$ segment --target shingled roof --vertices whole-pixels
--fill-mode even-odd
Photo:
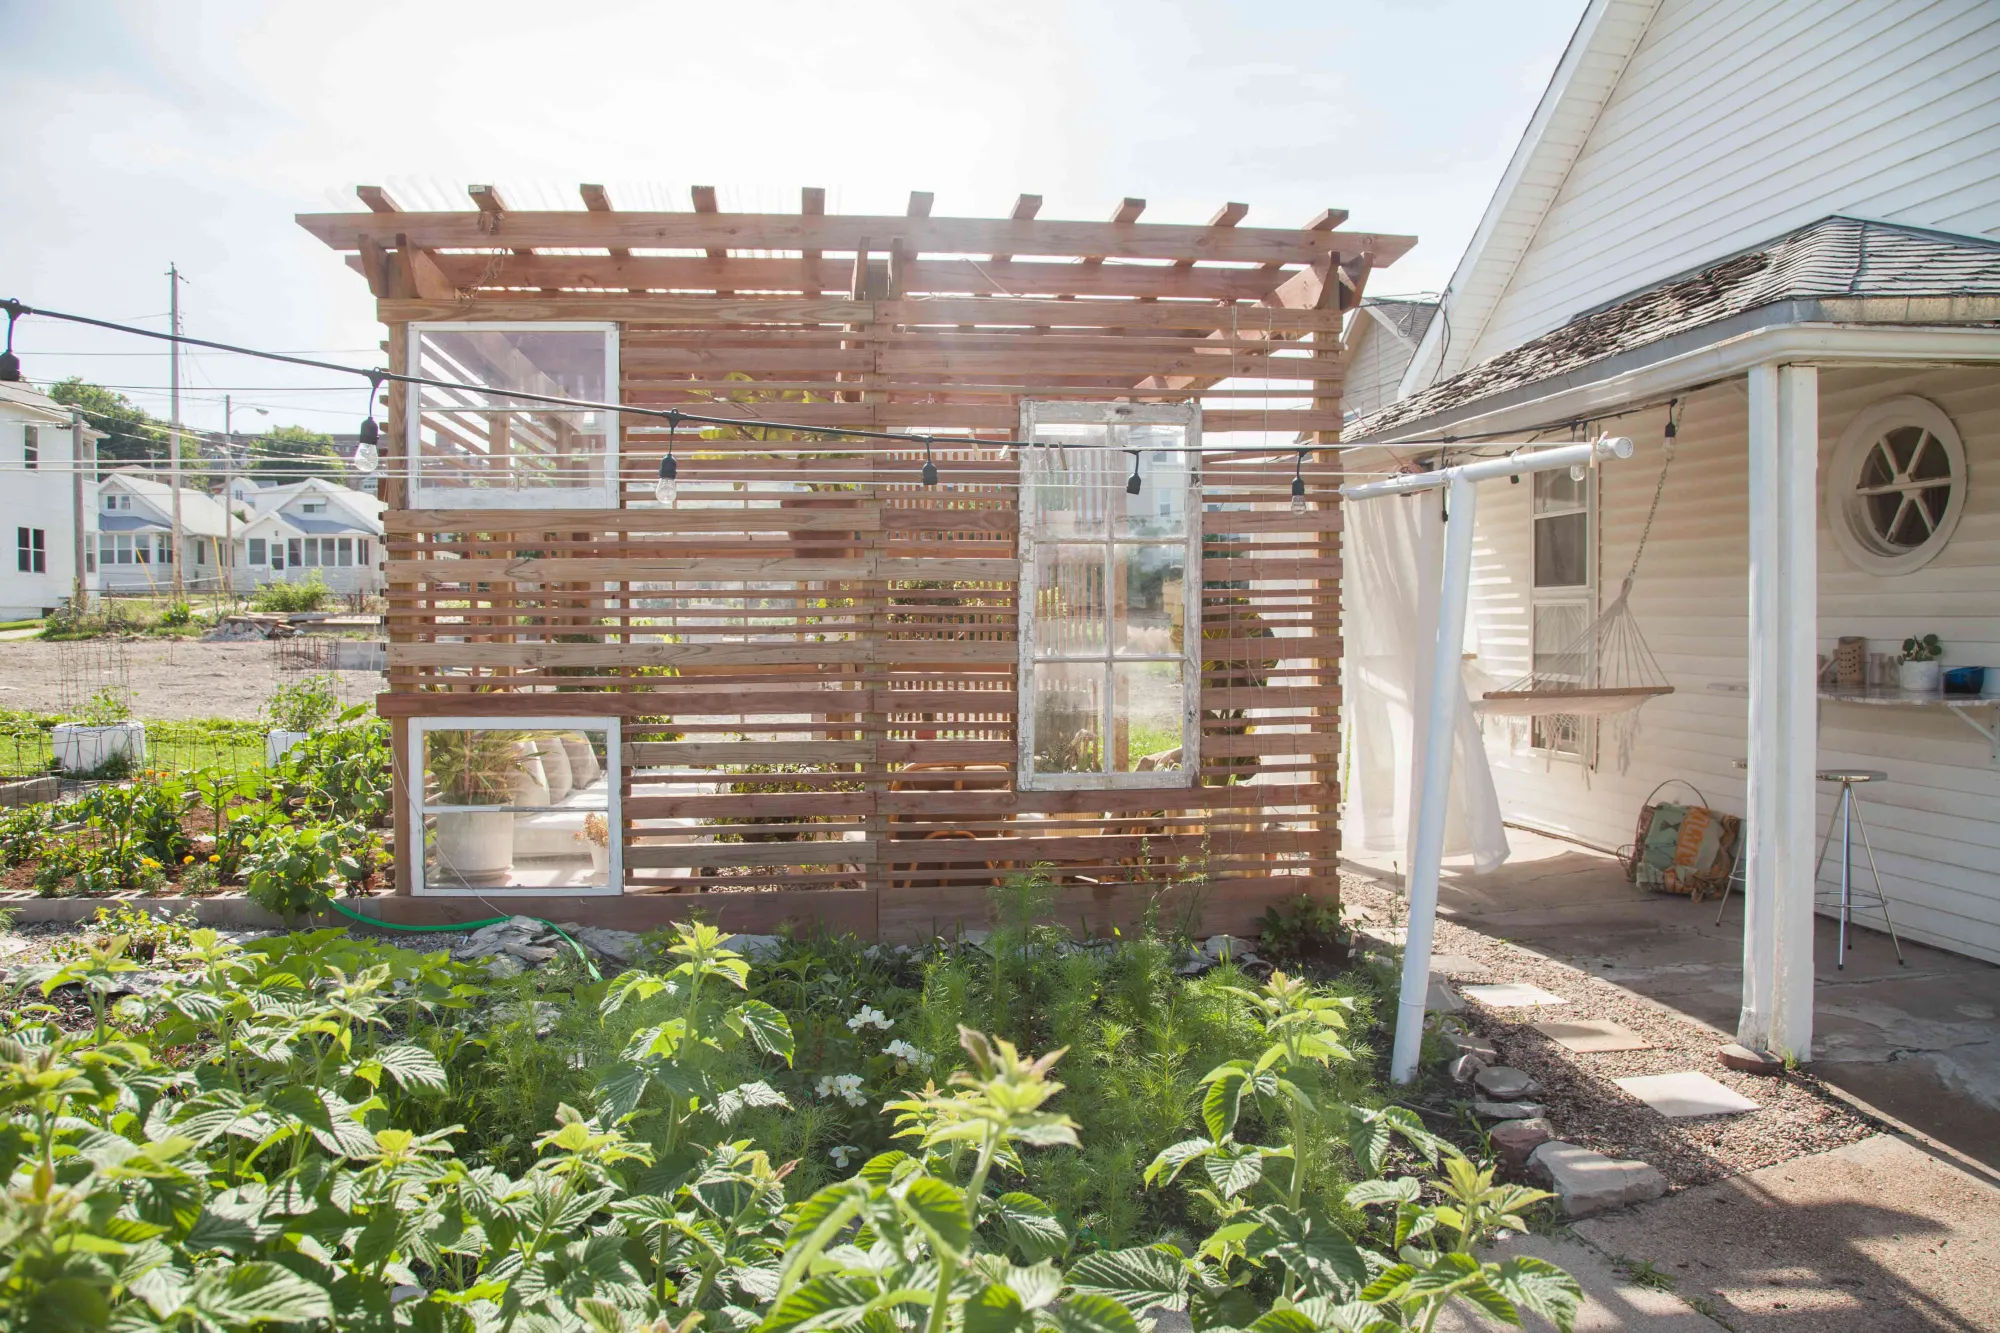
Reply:
[[[1343,437],[1357,443],[1463,405],[1569,373],[1588,365],[1751,310],[1789,300],[2000,296],[2000,242],[1835,215],[1807,225],[1767,243],[1580,314],[1564,326],[1519,345],[1442,382],[1351,423]]]

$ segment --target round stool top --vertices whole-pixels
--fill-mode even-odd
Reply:
[[[1886,771],[1867,769],[1832,768],[1819,770],[1815,775],[1817,780],[1830,782],[1857,783],[1888,780]]]

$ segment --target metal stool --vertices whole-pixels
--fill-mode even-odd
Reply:
[[[1815,779],[1840,784],[1839,798],[1824,835],[1816,863],[1813,881],[1816,907],[1839,908],[1839,948],[1836,968],[1844,970],[1845,953],[1851,949],[1848,928],[1858,899],[1879,911],[1900,965],[1906,965],[1884,893],[1865,822],[1852,794],[1854,784],[1887,780],[1887,773],[1880,770],[1842,768],[1817,770]],[[1819,889],[1819,878],[1837,824],[1840,828],[1843,845],[1839,897],[1833,901]],[[1873,890],[1861,890],[1854,883],[1852,860],[1853,831],[1858,825],[1873,882]],[[1721,924],[1731,889],[1746,882],[1746,848],[1740,847],[1715,920]],[[1733,766],[1747,770],[1747,760],[1737,759]]]

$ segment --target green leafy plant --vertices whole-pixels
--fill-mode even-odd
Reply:
[[[261,584],[251,596],[251,607],[260,612],[286,614],[321,610],[335,598],[319,570],[312,570],[305,578],[294,581],[275,581]]]
[[[296,732],[310,732],[332,720],[340,710],[336,678],[319,673],[279,686],[263,707],[264,720],[274,729]]]
[[[190,626],[194,620],[193,610],[189,603],[183,600],[169,603],[160,613],[158,624],[164,627],[177,629]]]
[[[85,725],[96,727],[113,726],[130,720],[133,712],[128,698],[119,691],[106,687],[94,693],[78,715],[78,720]]]
[[[425,756],[429,779],[438,785],[443,803],[459,805],[503,805],[511,799],[514,780],[524,767],[523,736],[519,731],[470,728],[429,732],[426,737]]]
[[[335,889],[359,885],[369,874],[364,831],[350,825],[330,823],[295,826],[279,824],[265,827],[251,845],[242,865],[247,897],[288,921],[325,909]]]
[[[1346,963],[1352,946],[1352,933],[1341,919],[1338,899],[1302,894],[1291,900],[1270,906],[1259,920],[1259,955],[1277,964],[1288,966],[1311,965],[1326,968],[1338,967]]]
[[[1901,660],[1907,662],[1928,662],[1940,660],[1942,653],[1942,646],[1938,636],[1934,633],[1909,637],[1904,640],[1901,653]]]

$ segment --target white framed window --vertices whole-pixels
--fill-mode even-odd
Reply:
[[[1850,562],[1867,572],[1883,575],[1907,574],[1933,561],[1950,541],[1963,509],[1969,485],[1965,449],[1955,426],[1940,407],[1926,399],[1903,394],[1858,412],[1841,435],[1826,470],[1825,499],[1828,521],[1837,545]]]
[[[40,427],[26,424],[23,428],[23,464],[25,470],[38,470],[40,449]]]
[[[263,565],[268,562],[266,538],[249,538],[247,544],[247,563],[254,565]]]
[[[603,322],[415,323],[409,328],[409,373],[476,386],[469,389],[413,388],[414,409],[407,414],[407,448],[411,465],[410,504],[413,508],[613,508],[618,504],[618,413],[541,404],[491,391],[510,390],[597,402],[615,402],[619,389],[617,325]]]
[[[17,572],[41,574],[46,572],[46,529],[23,527],[17,527]]]
[[[1531,668],[1540,676],[1585,688],[1596,683],[1564,674],[1564,666],[1577,667],[1576,659],[1565,653],[1588,628],[1595,614],[1596,574],[1596,533],[1593,472],[1585,468],[1580,478],[1561,468],[1531,474]],[[1589,757],[1594,739],[1588,719],[1573,715],[1537,715],[1528,720],[1528,742],[1531,749],[1581,759]]]
[[[327,506],[325,500],[309,500],[301,503],[301,512],[305,514],[321,514],[325,512]]]
[[[351,567],[353,563],[353,539],[348,536],[337,539],[338,567]]]
[[[301,539],[292,538],[286,540],[287,552],[287,561],[291,568],[298,568],[303,564],[302,545]]]
[[[1201,535],[1200,415],[1198,407],[1028,401],[1022,404],[1021,439],[1033,442],[1021,459],[1018,719],[1018,785],[1023,789],[1192,786],[1200,767],[1200,631]],[[1127,490],[1136,468],[1138,493]]]
[[[410,783],[408,817],[422,853],[412,859],[413,893],[435,896],[534,895],[616,895],[623,891],[620,776],[620,721],[614,718],[551,715],[510,719],[426,718],[411,722],[411,752],[421,760],[420,780]]]

